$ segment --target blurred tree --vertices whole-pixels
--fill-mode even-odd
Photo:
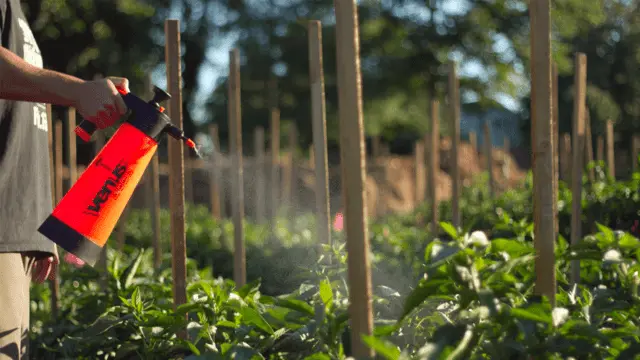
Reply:
[[[506,95],[517,99],[527,96],[529,40],[527,2],[515,0],[477,0],[459,1],[457,6],[441,1],[394,0],[360,2],[359,9],[362,78],[366,133],[370,135],[382,134],[387,140],[408,132],[414,140],[427,128],[430,101],[433,96],[441,100],[443,126],[440,130],[446,134],[448,61],[453,60],[459,63],[461,98],[462,102],[475,102],[481,109],[495,107],[497,98]],[[243,56],[242,71],[243,130],[245,136],[251,136],[254,126],[261,125],[268,129],[268,92],[265,85],[268,79],[275,76],[278,82],[278,101],[283,125],[294,120],[300,130],[300,142],[306,148],[311,139],[308,65],[307,20],[316,19],[323,21],[323,40],[326,83],[328,134],[331,141],[337,138],[337,107],[335,33],[332,0],[275,2],[245,0],[237,10],[229,9],[234,19],[226,24],[225,30],[238,35],[236,44]],[[565,22],[554,45],[555,57],[564,73],[570,70],[572,53],[570,47],[560,45],[564,38],[578,36],[584,29],[603,22],[592,2],[586,3],[579,0],[556,0],[554,4],[554,20]],[[209,112],[220,126],[222,138],[226,138],[226,78],[221,78],[209,102]],[[460,67],[471,63],[484,71],[478,74],[464,74]]]
[[[192,137],[197,129],[194,119],[196,100],[199,76],[205,67],[212,66],[224,74],[229,71],[208,57],[209,50],[233,42],[241,51],[241,74],[243,129],[245,139],[251,139],[255,125],[269,130],[269,99],[275,96],[280,109],[283,141],[289,122],[295,122],[299,130],[299,145],[306,149],[311,141],[307,21],[313,19],[322,20],[329,138],[335,140],[338,136],[335,37],[333,0],[304,1],[250,0],[120,0],[109,2],[86,0],[23,0],[24,9],[43,51],[45,66],[90,79],[96,74],[126,76],[132,80],[132,91],[138,91],[145,73],[164,70],[164,19],[180,18],[183,49],[183,104],[185,131]],[[525,140],[530,140],[528,116],[529,39],[528,0],[462,0],[458,1],[374,0],[359,2],[361,61],[366,133],[370,135],[379,134],[389,140],[406,133],[411,140],[427,129],[430,101],[433,96],[441,100],[442,133],[447,133],[447,63],[453,59],[459,63],[461,99],[487,109],[495,106],[497,97],[508,96],[522,100]],[[573,60],[575,52],[582,51],[588,55],[589,86],[588,100],[594,126],[594,135],[603,132],[603,120],[613,117],[620,132],[635,130],[640,108],[634,99],[640,94],[640,83],[635,75],[640,61],[635,44],[640,37],[637,1],[619,0],[553,0],[552,5],[553,35],[553,58],[560,70],[560,131],[569,131],[572,108]],[[217,83],[205,107],[205,123],[218,122],[223,148],[227,139],[226,108],[227,98],[226,79],[223,75]],[[469,63],[483,72],[466,75],[461,68]],[[268,89],[270,79],[277,79],[277,91]],[[244,141],[250,149],[253,141]]]

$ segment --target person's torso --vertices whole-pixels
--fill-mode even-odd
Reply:
[[[0,100],[0,251],[20,251],[37,250],[50,251],[54,244],[37,232],[39,226],[50,213],[52,208],[49,155],[49,126],[45,104],[17,101]],[[42,68],[43,64],[40,50],[20,6],[20,0],[0,0],[6,8],[4,21],[0,23],[2,27],[2,45],[32,65]]]

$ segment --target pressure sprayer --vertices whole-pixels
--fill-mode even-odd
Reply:
[[[146,102],[135,95],[123,89],[118,89],[132,115],[120,126],[57,205],[50,216],[42,223],[38,230],[42,234],[66,250],[84,261],[92,267],[97,263],[102,250],[157,149],[159,142],[165,133],[178,140],[184,141],[188,146],[198,152],[195,143],[184,135],[182,130],[171,123],[171,119],[165,113],[161,103],[171,98],[170,94],[155,86],[153,100]],[[83,120],[74,131],[83,140],[88,142],[97,128],[93,123]]]

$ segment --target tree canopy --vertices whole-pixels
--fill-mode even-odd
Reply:
[[[222,0],[120,0],[108,2],[85,0],[23,0],[25,12],[43,51],[45,66],[85,78],[98,74],[128,76],[132,82],[132,90],[139,91],[145,73],[164,71],[164,19],[175,18],[181,19],[184,115],[185,130],[191,137],[211,122],[218,123],[223,147],[226,143],[227,117],[226,62],[216,63],[210,57],[210,50],[237,47],[241,53],[242,116],[244,137],[250,139],[256,126],[263,126],[269,132],[269,107],[275,100],[280,109],[283,137],[290,122],[297,124],[300,146],[307,148],[311,141],[307,20],[321,20],[323,25],[324,68],[326,84],[328,134],[331,140],[338,138],[335,35],[333,1]],[[529,140],[529,28],[527,0],[427,0],[362,0],[359,5],[363,102],[367,135],[379,135],[388,140],[406,133],[416,138],[427,129],[430,101],[435,98],[446,104],[448,61],[455,60],[459,65],[461,100],[475,109],[501,108],[504,97],[513,98],[520,106],[525,125],[523,138]],[[574,56],[577,51],[587,54],[589,88],[587,98],[595,136],[604,132],[604,120],[613,119],[619,132],[625,133],[636,129],[640,111],[636,98],[640,95],[640,57],[635,45],[640,36],[638,0],[554,0],[552,4],[552,55],[560,74],[559,81],[561,132],[571,131]],[[195,122],[200,73],[209,67],[224,75],[219,78],[202,109],[204,123]],[[474,73],[463,71],[470,65],[483,71]],[[441,132],[448,134],[448,124],[443,121]],[[244,141],[247,151],[251,151],[253,141]],[[447,118],[446,106],[441,106],[443,120]],[[275,80],[276,89],[268,85]]]

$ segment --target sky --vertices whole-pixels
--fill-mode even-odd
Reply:
[[[219,69],[227,69],[229,52],[233,48],[234,44],[233,39],[229,39],[224,45],[210,48],[207,53],[208,59],[214,63],[219,65],[219,67],[209,66],[204,66],[200,73],[199,80],[199,90],[197,94],[196,104],[193,114],[195,122],[207,122],[206,113],[202,105],[214,90],[215,85],[218,79],[227,75],[226,71],[220,72]],[[486,73],[481,65],[476,63],[469,62],[460,64],[459,73],[462,76],[474,76],[478,75],[482,76]],[[467,0],[446,0],[443,7],[446,12],[454,14],[464,12],[468,7]],[[428,21],[428,13],[424,12],[423,9],[417,6],[407,6],[395,12],[400,13],[409,13],[418,19]],[[495,99],[508,109],[516,112],[519,108],[519,104],[515,99],[505,96],[498,95]],[[505,39],[497,39],[496,43],[492,51],[507,52],[510,50],[510,43]],[[153,74],[154,82],[162,86],[166,86],[166,81],[164,70],[159,70]],[[393,0],[379,0],[387,5],[391,4]],[[174,16],[180,19],[180,15],[177,11]]]

